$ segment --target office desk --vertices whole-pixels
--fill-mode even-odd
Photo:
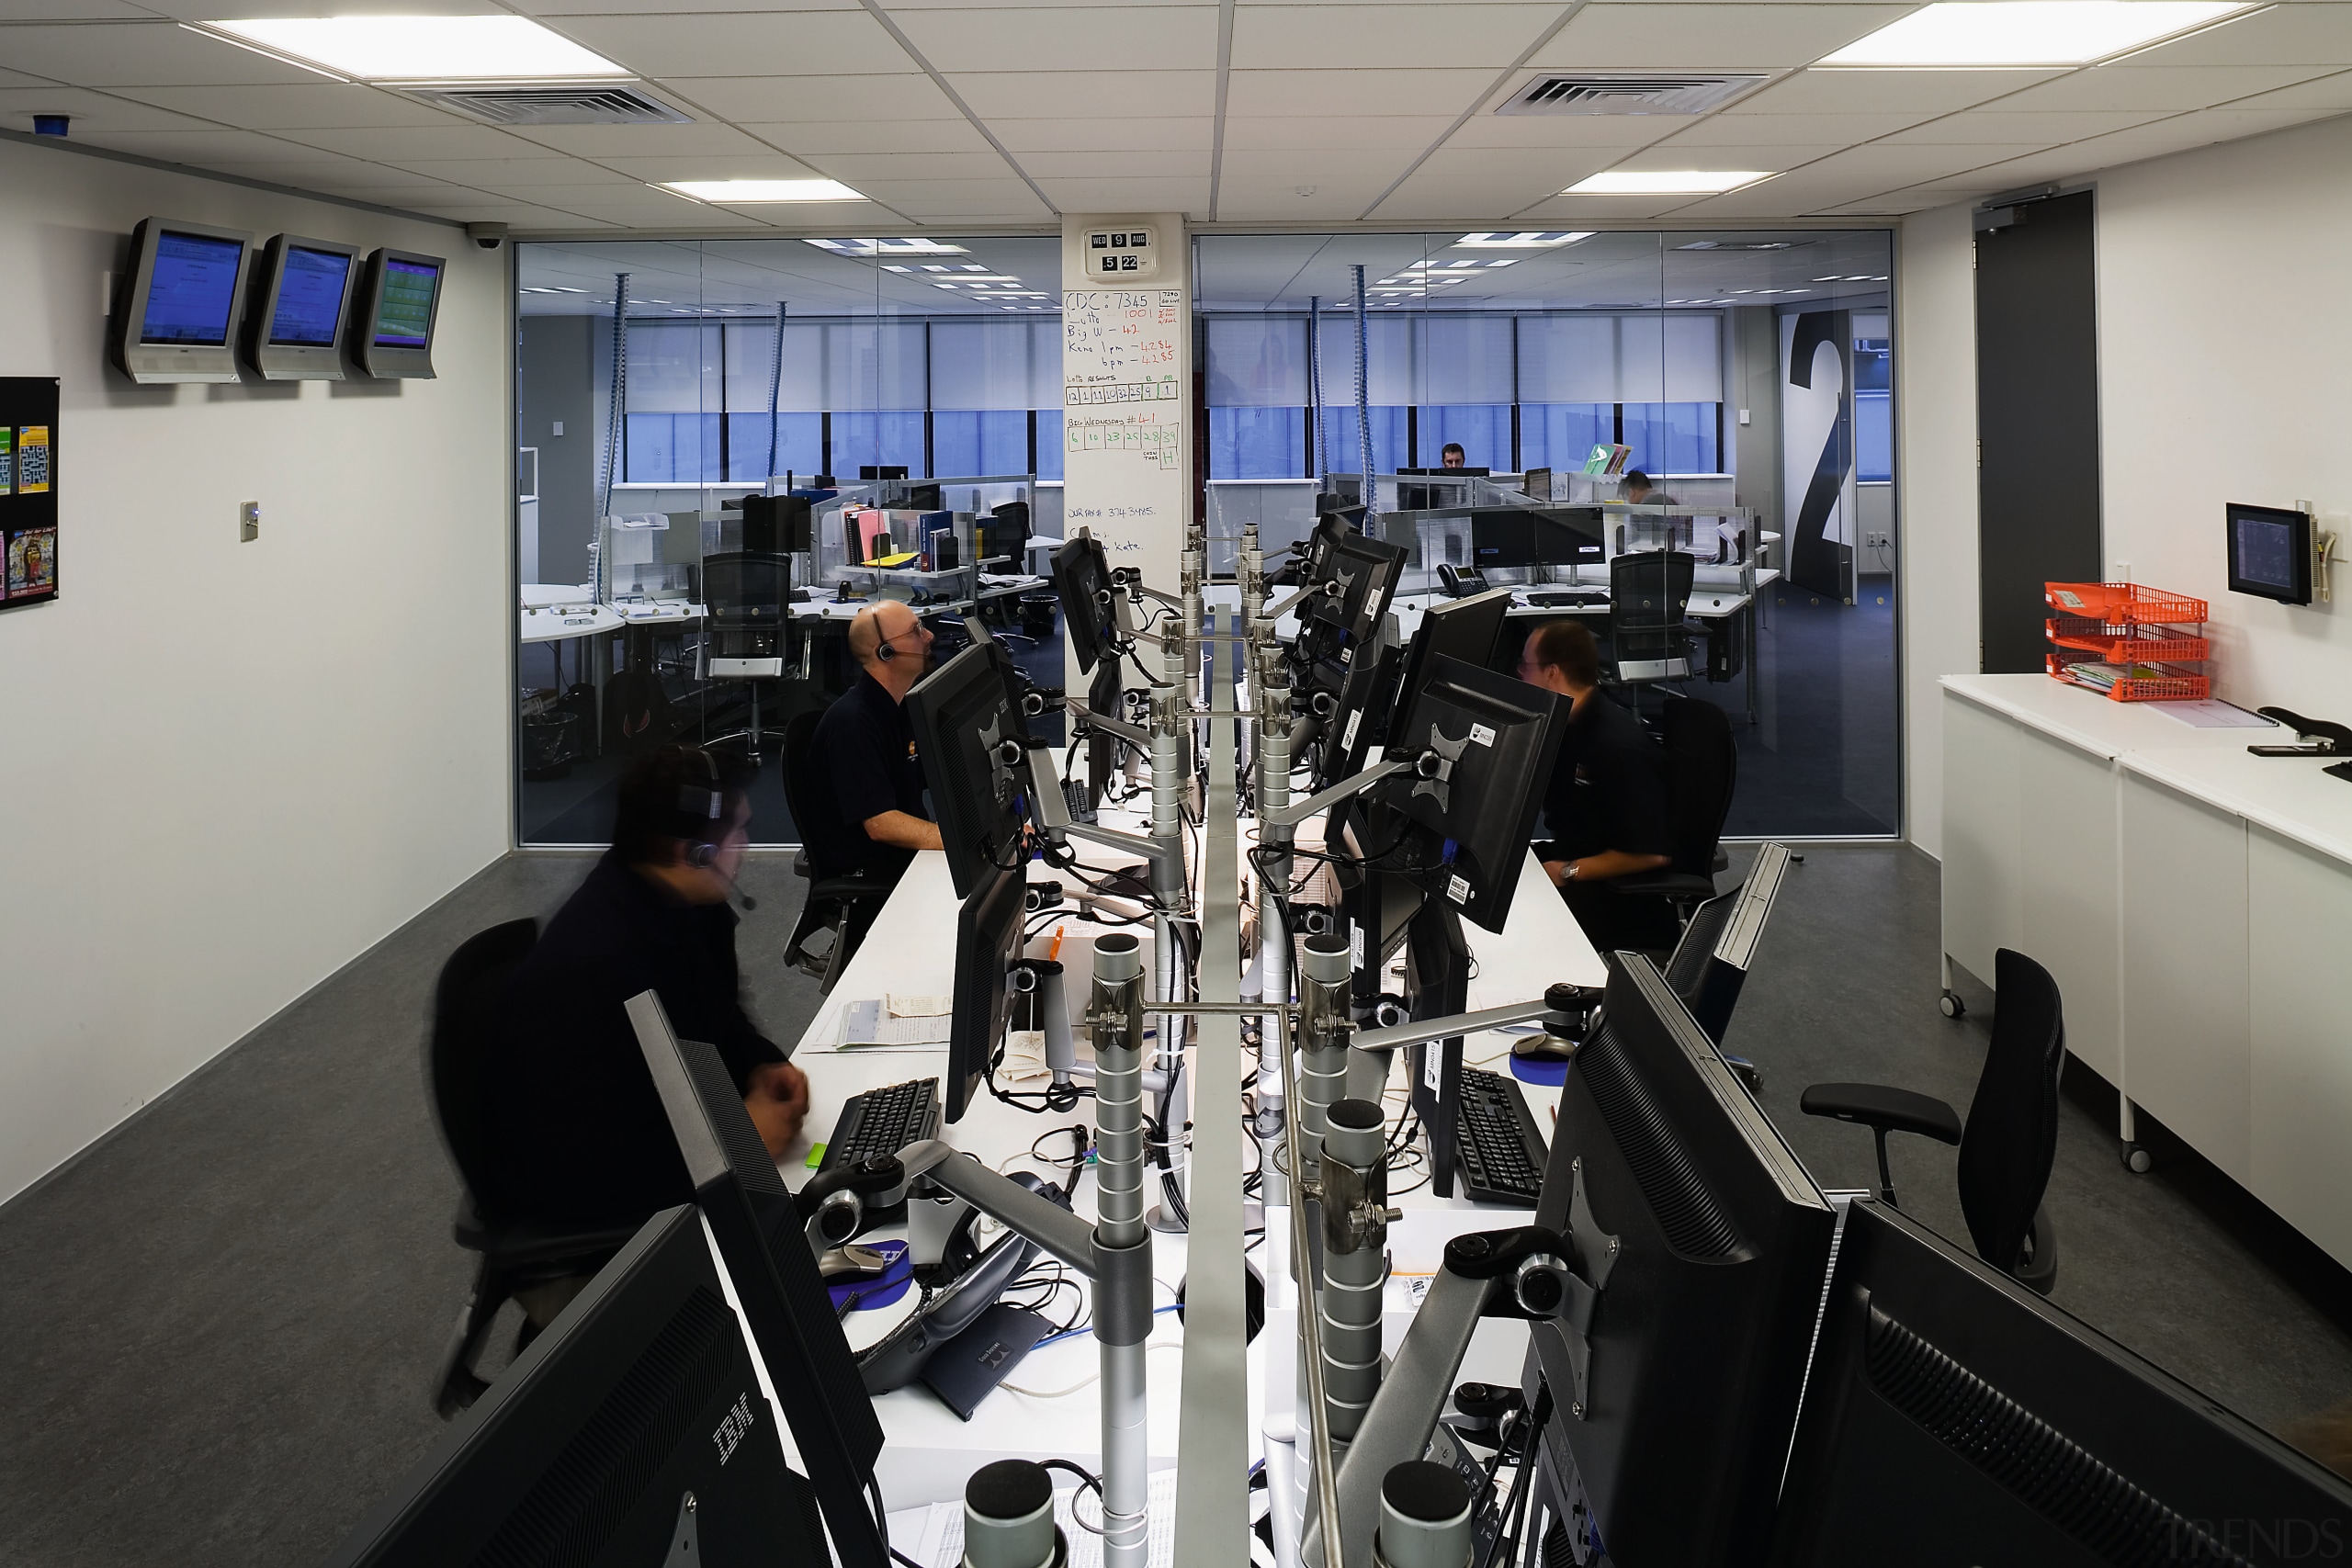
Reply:
[[[814,1140],[829,1136],[845,1100],[869,1088],[946,1073],[945,1047],[838,1047],[846,1003],[900,994],[952,995],[956,903],[944,853],[918,853],[862,947],[801,1036],[793,1055],[810,1079],[811,1106],[802,1136],[783,1163],[790,1185],[807,1179],[806,1157]],[[876,1400],[887,1439],[876,1473],[892,1509],[957,1497],[971,1472],[1000,1458],[1066,1456],[1086,1464],[1099,1457],[1099,1404],[1091,1383],[1059,1399],[1043,1399],[1000,1390],[967,1425],[919,1385]],[[1505,933],[1468,931],[1479,970],[1470,982],[1471,1008],[1539,997],[1549,983],[1601,984],[1605,968],[1531,854],[1526,861]],[[1067,1113],[1027,1114],[995,1100],[982,1088],[960,1122],[942,1129],[944,1139],[1001,1169],[1044,1168],[1026,1160],[1032,1144],[1051,1129],[1090,1120],[1090,1101]],[[1432,1197],[1425,1185],[1391,1201],[1411,1215],[1396,1248],[1401,1274],[1420,1271],[1452,1234],[1522,1224],[1528,1213]],[[1250,1421],[1250,1461],[1260,1457],[1264,1411],[1289,1409],[1294,1337],[1269,1331],[1250,1347],[1250,1388],[1261,1419]],[[1181,1355],[1157,1351],[1150,1357],[1149,1450],[1155,1469],[1177,1461]],[[1092,1375],[1098,1363],[1091,1337],[1080,1337],[1035,1351],[1011,1379],[1023,1387],[1058,1390]],[[1516,1382],[1527,1343],[1523,1325],[1499,1321],[1482,1326],[1462,1376]],[[1186,1237],[1161,1234],[1153,1238],[1158,1305],[1169,1304],[1185,1267]],[[1514,1034],[1495,1032],[1465,1040],[1464,1060],[1501,1072]],[[902,1307],[851,1317],[854,1346],[877,1339]],[[1531,1110],[1548,1137],[1558,1090],[1527,1087]],[[1086,984],[1085,949],[1066,942],[1062,956],[1075,988]],[[1182,1328],[1171,1314],[1158,1318],[1152,1340],[1181,1344]],[[1392,1351],[1410,1316],[1400,1309],[1386,1325]],[[1256,1252],[1262,1273],[1281,1256],[1271,1241]],[[1091,1180],[1080,1185],[1076,1207],[1091,1216]],[[1086,858],[1098,865],[1114,860],[1115,852],[1088,845]],[[1072,918],[1072,940],[1094,931]],[[1046,1147],[1059,1156],[1070,1140],[1063,1136]],[[1030,875],[1043,881],[1051,870],[1035,862]],[[1392,1103],[1404,1086],[1392,1077]]]
[[[2343,931],[2352,929],[2352,784],[2324,773],[2326,759],[2250,757],[2245,747],[2290,739],[2279,728],[2197,729],[2148,705],[2114,703],[2038,674],[1944,677],[1945,784],[1942,914],[1944,953],[1989,981],[1995,948],[2011,946],[2049,967],[2064,997],[2068,1050],[2119,1089],[2126,1158],[2135,1153],[2135,1110],[2143,1108],[2341,1261],[2352,1265],[2351,1147],[2341,1131],[2352,1118],[2352,1044],[2338,980]]]

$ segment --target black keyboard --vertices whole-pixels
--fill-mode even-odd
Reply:
[[[1530,607],[1551,608],[1585,606],[1606,603],[1606,592],[1597,590],[1571,591],[1530,592],[1524,596]]]
[[[924,1078],[879,1088],[853,1097],[843,1107],[821,1160],[818,1173],[876,1156],[895,1155],[909,1145],[934,1137],[939,1124],[940,1108],[937,1079]]]
[[[1477,1202],[1528,1208],[1536,1207],[1549,1153],[1515,1078],[1466,1067],[1461,1071],[1462,1094],[1456,1115],[1456,1157],[1462,1179],[1461,1194]]]

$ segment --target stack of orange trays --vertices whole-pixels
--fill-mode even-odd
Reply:
[[[2052,677],[2085,687],[2115,701],[2199,700],[2211,695],[2210,641],[2202,633],[2208,607],[2204,600],[2131,583],[2048,583],[2044,600],[2054,615],[2044,623],[2051,648],[2045,664]]]

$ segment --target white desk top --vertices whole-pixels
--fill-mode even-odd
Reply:
[[[808,1075],[812,1100],[802,1137],[782,1162],[790,1185],[805,1181],[812,1140],[829,1135],[845,1100],[867,1089],[946,1072],[945,1047],[837,1047],[845,1004],[900,993],[952,995],[957,905],[943,852],[918,853],[867,938],[801,1036],[793,1056]],[[1001,1391],[966,1425],[919,1385],[876,1401],[887,1438],[876,1474],[893,1508],[957,1497],[971,1471],[998,1458],[1065,1456],[1088,1463],[1099,1453],[1099,1391],[1091,1383],[1056,1400]],[[1551,982],[1602,985],[1606,967],[1530,854],[1503,934],[1466,930],[1479,968],[1468,985],[1472,1009],[1537,998]],[[1001,1169],[1046,1169],[1024,1156],[1042,1134],[1089,1118],[1086,1101],[1069,1113],[1032,1115],[992,1100],[984,1089],[943,1138]],[[1414,1222],[1412,1235],[1442,1239],[1463,1229],[1523,1224],[1525,1213],[1432,1197],[1426,1185],[1391,1199],[1402,1210],[1451,1212]],[[1149,1451],[1155,1467],[1177,1461],[1181,1356],[1159,1351],[1149,1359]],[[1096,1371],[1091,1337],[1080,1337],[1041,1348],[1022,1363],[1011,1382],[1035,1390],[1068,1388]],[[1523,1327],[1486,1325],[1463,1375],[1513,1379],[1525,1348]],[[1185,1237],[1160,1235],[1154,1237],[1157,1304],[1167,1304],[1184,1269]],[[1260,1398],[1287,1399],[1291,1355],[1271,1372],[1265,1359],[1270,1332],[1250,1347],[1250,1385]],[[1464,1061],[1498,1071],[1515,1036],[1497,1031],[1465,1040]],[[873,1343],[900,1314],[888,1310],[849,1319],[853,1346]],[[1088,972],[1080,940],[1101,929],[1074,919],[1061,956],[1075,976]],[[1558,1091],[1524,1085],[1532,1112],[1548,1138]],[[1181,1343],[1182,1331],[1172,1315],[1158,1318],[1153,1342]],[[1081,843],[1090,864],[1117,863],[1116,851]],[[1091,1216],[1094,1187],[1082,1182],[1076,1207]],[[1391,1349],[1409,1318],[1400,1314],[1387,1326]],[[1259,1455],[1261,1424],[1250,1422],[1252,1459]],[[1271,1246],[1258,1250],[1261,1270],[1273,1266]],[[1037,862],[1030,874],[1042,881],[1051,871]]]
[[[2325,773],[2324,769],[2344,759],[2317,757],[2256,757],[2245,750],[2245,743],[2290,743],[2293,738],[2278,731],[2224,731],[2241,743],[2231,747],[2151,749],[2124,754],[2120,764],[2126,771],[2214,806],[2338,861],[2352,863],[2352,782]]]
[[[1948,693],[2037,730],[2063,743],[2108,760],[2143,750],[2242,751],[2248,743],[2272,743],[2293,739],[2274,728],[2241,729],[2200,729],[2160,711],[2159,705],[2115,702],[2086,689],[2037,673],[1960,674],[1941,676],[1940,684]]]

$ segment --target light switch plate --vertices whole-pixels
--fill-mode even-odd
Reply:
[[[239,513],[241,543],[257,541],[259,526],[259,508],[257,501],[247,501],[240,503]]]

